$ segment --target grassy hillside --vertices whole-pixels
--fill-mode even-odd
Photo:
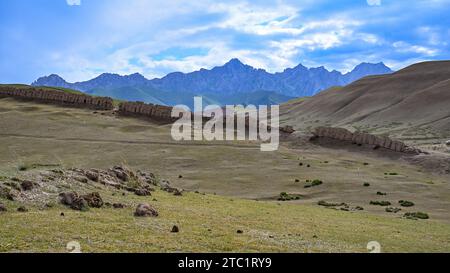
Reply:
[[[73,168],[108,168],[124,162],[133,168],[156,173],[162,178],[170,180],[172,185],[191,191],[179,197],[158,190],[149,197],[141,197],[95,184],[69,183],[56,189],[52,194],[73,190],[84,193],[98,191],[106,202],[120,202],[127,205],[127,209],[117,210],[107,208],[95,209],[82,213],[70,210],[55,202],[49,209],[43,203],[20,199],[13,202],[0,197],[0,202],[8,207],[8,212],[0,214],[0,251],[65,251],[65,245],[72,240],[80,241],[84,251],[263,251],[366,252],[367,241],[379,241],[383,251],[403,252],[444,251],[450,249],[449,201],[450,191],[447,176],[430,173],[424,168],[408,164],[396,154],[381,155],[370,149],[364,153],[319,147],[306,143],[293,147],[283,144],[277,152],[261,153],[257,142],[176,142],[171,139],[169,126],[162,126],[142,120],[117,116],[110,113],[28,102],[3,97],[0,101],[0,170],[1,184],[15,177],[32,181],[35,173],[48,168],[64,169]],[[133,215],[134,207],[140,202],[149,202],[161,213],[158,218],[137,219]],[[396,214],[386,212],[383,206],[370,205],[370,201],[390,201],[394,207],[400,207],[399,200],[414,201],[414,207],[401,207],[402,211]],[[364,207],[364,211],[343,211],[324,208],[317,204],[322,200],[335,203],[347,203],[351,208]],[[422,211],[429,214],[430,220],[411,220],[403,218],[404,213]],[[283,191],[300,199],[283,202],[277,200]],[[307,181],[322,180],[321,186],[309,187]],[[15,209],[23,205],[29,209],[29,213],[19,213]],[[177,235],[170,232],[173,225],[178,225],[181,231]]]
[[[366,77],[342,88],[334,88],[324,91],[304,102],[288,103],[282,107],[281,118],[284,124],[292,125],[299,130],[307,130],[321,125],[345,127],[352,130],[360,130],[378,134],[390,134],[400,139],[428,143],[450,139],[450,91],[450,61],[419,63],[389,75]]]
[[[100,191],[106,202],[121,202],[129,206],[124,209],[103,208],[99,209],[91,209],[87,212],[77,212],[58,205],[52,208],[44,208],[36,206],[28,206],[30,212],[20,213],[14,211],[18,204],[6,203],[11,212],[0,213],[0,228],[2,232],[0,239],[0,252],[66,252],[66,244],[71,241],[78,241],[81,245],[81,250],[85,252],[332,252],[367,252],[367,243],[374,240],[380,242],[383,252],[444,252],[449,250],[450,242],[450,230],[449,225],[432,222],[424,222],[376,216],[364,213],[350,213],[312,206],[244,200],[192,193],[187,193],[179,197],[158,190],[150,197],[139,197],[129,194],[123,197],[121,192],[95,187],[90,190]],[[158,218],[137,218],[133,216],[135,205],[144,202],[149,203],[159,211]],[[180,233],[170,233],[174,224],[179,227]],[[236,230],[242,230],[243,234],[238,234]]]

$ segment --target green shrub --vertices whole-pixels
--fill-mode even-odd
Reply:
[[[285,192],[281,192],[279,197],[278,200],[281,201],[285,201],[300,200],[300,196],[299,195],[295,195],[289,194]]]
[[[370,205],[386,206],[390,206],[392,204],[388,201],[370,201]]]
[[[400,200],[399,203],[402,207],[411,207],[415,205],[413,202],[405,200]]]
[[[314,180],[311,182],[305,185],[304,188],[309,188],[318,186],[323,184],[323,181],[317,179],[315,180]]]
[[[411,213],[405,213],[404,216],[405,218],[412,219],[429,219],[429,217],[427,213],[419,212],[413,212]]]

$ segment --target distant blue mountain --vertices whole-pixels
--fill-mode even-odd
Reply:
[[[313,68],[308,68],[300,64],[293,68],[289,68],[280,73],[270,73],[262,69],[256,69],[243,63],[237,59],[233,59],[224,65],[210,70],[204,69],[190,73],[174,72],[160,79],[149,80],[137,73],[132,75],[122,76],[115,74],[105,73],[89,81],[73,83],[69,83],[57,75],[42,77],[31,84],[35,86],[48,86],[69,88],[95,95],[103,95],[128,100],[139,100],[147,102],[162,103],[170,105],[180,103],[189,104],[185,101],[195,95],[202,95],[208,97],[213,101],[219,104],[224,104],[232,101],[237,103],[248,104],[253,103],[252,94],[258,102],[284,102],[279,100],[287,100],[293,97],[311,96],[333,86],[343,86],[366,76],[392,73],[392,70],[382,63],[375,64],[363,63],[355,67],[351,72],[344,74],[337,71],[329,71],[323,67]],[[237,102],[232,98],[242,98],[243,102]]]

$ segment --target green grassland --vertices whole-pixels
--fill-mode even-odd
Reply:
[[[77,240],[85,252],[179,252],[203,251],[288,252],[365,252],[368,241],[378,241],[385,252],[450,252],[450,188],[448,176],[431,173],[420,167],[408,164],[395,155],[382,156],[372,151],[365,153],[319,147],[306,143],[299,146],[282,145],[278,151],[271,153],[260,152],[258,143],[244,142],[174,142],[170,136],[170,126],[155,124],[145,120],[116,116],[111,113],[20,101],[4,97],[0,102],[0,177],[19,177],[32,175],[36,171],[52,168],[107,168],[124,163],[133,168],[156,173],[176,186],[190,191],[179,197],[158,190],[150,197],[140,197],[95,185],[71,185],[67,190],[86,192],[98,191],[106,202],[121,202],[128,205],[126,209],[120,210],[105,208],[80,213],[58,205],[47,209],[41,203],[0,200],[9,210],[0,215],[0,252],[64,252],[67,242]],[[386,200],[397,206],[398,200],[410,200],[416,205],[411,208],[404,208],[397,214],[385,212],[385,207],[368,205],[370,201]],[[153,204],[160,214],[157,218],[134,218],[133,213],[136,205],[143,202]],[[316,205],[321,200],[364,207],[364,211],[352,212],[329,209]],[[429,220],[412,220],[401,218],[405,212],[423,211],[431,215]],[[276,201],[281,192],[301,196],[300,200],[285,202]],[[323,180],[323,185],[305,188],[306,180]],[[29,208],[29,213],[19,213],[15,209],[23,204]],[[170,233],[173,224],[180,226],[180,233]],[[376,192],[385,192],[387,196],[378,196]],[[385,173],[398,173],[394,177]],[[238,229],[245,233],[236,234]]]
[[[87,212],[77,212],[58,206],[49,209],[32,207],[28,213],[8,212],[0,215],[0,252],[65,252],[66,244],[71,241],[79,241],[84,252],[369,252],[366,248],[368,242],[376,241],[381,244],[383,252],[448,252],[450,243],[450,229],[448,225],[435,222],[423,222],[404,219],[396,219],[359,212],[352,213],[305,205],[244,200],[194,193],[187,193],[179,197],[157,190],[151,197],[123,196],[118,193],[113,197],[110,192],[100,189],[105,201],[124,202],[129,207],[119,210],[108,208],[92,209]],[[137,218],[133,216],[134,206],[141,202],[151,203],[159,212],[159,216],[155,218]],[[179,233],[170,233],[173,224],[181,228]],[[243,234],[238,234],[236,230],[242,230]],[[65,217],[59,216],[64,211]]]

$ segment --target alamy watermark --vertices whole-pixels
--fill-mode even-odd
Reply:
[[[229,105],[222,107],[215,105],[209,105],[203,108],[203,101],[202,97],[194,97],[194,107],[193,112],[187,105],[178,105],[173,108],[172,113],[172,118],[179,118],[172,126],[171,134],[173,139],[177,141],[250,141],[261,141],[261,151],[276,151],[279,147],[279,105],[271,105],[269,110],[269,106],[265,105],[261,105],[257,107],[253,105]]]

